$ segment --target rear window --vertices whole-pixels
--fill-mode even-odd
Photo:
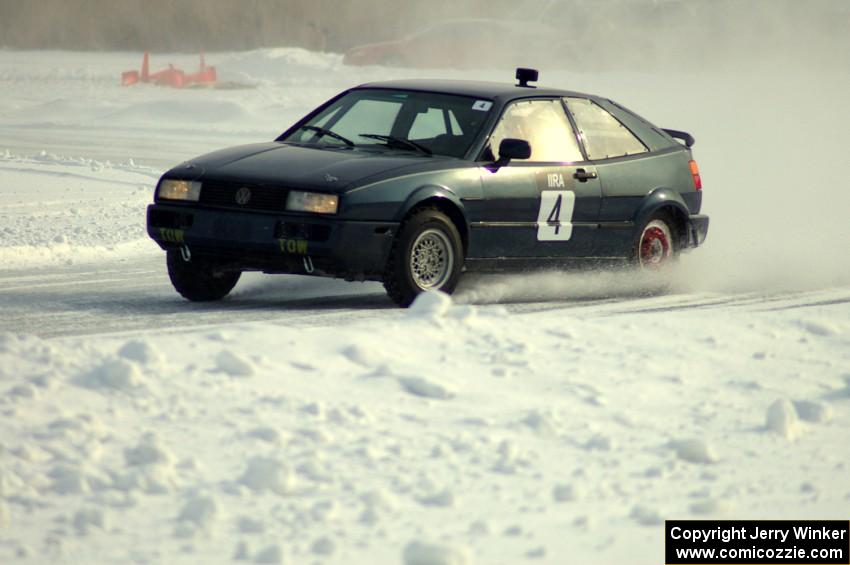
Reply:
[[[648,151],[647,147],[627,128],[611,114],[590,100],[581,98],[565,98],[567,106],[575,121],[590,159],[597,160],[644,153]]]

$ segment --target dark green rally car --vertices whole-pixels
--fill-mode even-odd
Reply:
[[[168,273],[176,290],[189,301],[219,300],[230,292],[244,270],[382,281],[390,297],[401,306],[409,305],[420,291],[436,289],[451,293],[464,271],[516,271],[631,262],[642,269],[660,269],[682,250],[700,245],[707,235],[708,217],[701,214],[701,180],[690,149],[694,139],[687,133],[661,129],[607,98],[528,85],[538,78],[535,70],[519,69],[517,85],[477,82],[416,80],[365,84],[344,92],[319,107],[273,141],[212,152],[175,167],[163,175],[147,215],[148,234],[167,252]]]

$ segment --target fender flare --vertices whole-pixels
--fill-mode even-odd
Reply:
[[[686,227],[690,213],[686,203],[678,192],[667,188],[657,188],[652,191],[646,196],[633,217],[633,220],[636,231],[640,229],[651,215],[663,208],[671,208],[676,218],[681,221],[684,227]]]
[[[465,209],[460,199],[456,194],[446,187],[435,185],[426,185],[413,190],[408,196],[399,208],[399,210],[394,219],[396,221],[401,221],[418,205],[427,200],[440,199],[444,199],[451,203],[461,212],[468,227],[468,221],[466,217]]]
[[[463,240],[465,252],[468,245],[471,228],[465,208],[460,198],[451,190],[445,186],[435,185],[424,185],[412,191],[399,208],[394,221],[401,222],[411,211],[424,202],[431,201],[444,204],[454,209],[455,212],[448,214],[456,224]]]

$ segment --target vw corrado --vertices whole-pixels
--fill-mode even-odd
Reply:
[[[701,214],[701,178],[691,153],[692,138],[688,133],[661,129],[607,98],[528,85],[538,77],[535,70],[519,69],[517,85],[458,81],[393,81],[367,84],[345,91],[307,115],[274,141],[213,152],[175,167],[163,175],[147,215],[148,234],[166,251],[168,273],[176,291],[191,301],[219,300],[230,292],[244,270],[382,281],[391,299],[407,307],[420,292],[432,289],[452,292],[464,271],[515,271],[628,261],[643,269],[659,270],[682,250],[700,245],[707,235],[708,217]]]

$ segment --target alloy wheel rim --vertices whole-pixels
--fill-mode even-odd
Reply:
[[[422,232],[415,240],[411,248],[410,261],[410,273],[416,285],[423,290],[432,289],[439,289],[448,279],[452,270],[454,261],[452,248],[447,236],[439,230],[429,229]]]
[[[660,226],[647,226],[647,228],[642,235],[640,246],[640,262],[642,267],[657,269],[661,268],[667,261],[670,255],[670,242],[667,234]]]

